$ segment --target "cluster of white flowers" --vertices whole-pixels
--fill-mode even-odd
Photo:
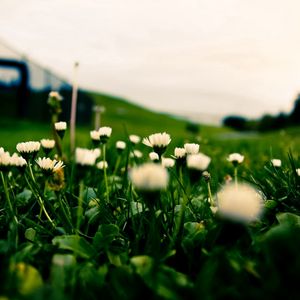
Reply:
[[[280,168],[282,164],[282,161],[279,159],[272,159],[271,162],[272,165],[277,168]]]
[[[55,140],[49,139],[42,139],[40,142],[42,147],[46,149],[53,149],[55,145]]]
[[[101,142],[106,143],[106,142],[111,135],[112,131],[112,128],[110,127],[104,126],[106,127],[101,127],[97,130],[90,131],[90,136],[94,143],[95,142]]]
[[[229,155],[227,159],[230,162],[237,164],[241,164],[244,160],[244,156],[238,153],[233,153]]]
[[[91,149],[81,148],[77,147],[75,151],[75,160],[77,164],[84,166],[94,166],[97,159],[101,154],[101,151],[98,149]]]
[[[27,142],[22,142],[17,144],[16,148],[19,153],[24,154],[36,153],[37,152],[40,150],[40,146],[41,146],[40,142],[34,141],[29,141]]]
[[[44,171],[49,172],[56,172],[63,168],[64,166],[63,161],[52,160],[52,159],[44,157],[42,158],[39,157],[36,161],[36,162],[40,168]]]
[[[227,218],[242,222],[248,222],[256,220],[260,216],[262,212],[263,205],[263,201],[262,197],[258,191],[250,185],[246,184],[226,184],[220,191],[217,195],[217,199],[218,209],[219,214]]]
[[[200,171],[205,171],[208,167],[211,161],[211,158],[208,156],[202,153],[197,153],[199,154],[192,154],[187,156],[187,167],[190,169],[192,169]]]
[[[146,191],[155,191],[167,189],[166,188],[168,184],[169,176],[167,170],[162,166],[158,164],[151,163],[147,163],[142,165],[135,167],[130,171],[129,175],[130,179],[135,187],[139,190]]]
[[[19,156],[15,153],[14,152],[11,156],[9,152],[5,152],[3,148],[0,148],[0,167],[19,167],[21,168],[26,166],[27,164],[26,160],[22,157]]]
[[[130,142],[134,144],[138,144],[139,143],[141,139],[140,136],[132,134],[132,135],[129,136],[129,138]]]
[[[186,152],[186,154],[197,154],[199,151],[200,146],[199,144],[191,143],[186,143],[185,145],[184,143],[184,148]]]
[[[170,135],[165,132],[163,133],[157,133],[153,134],[148,137],[143,139],[143,144],[145,144],[147,146],[154,148],[164,148],[168,146],[171,141]]]

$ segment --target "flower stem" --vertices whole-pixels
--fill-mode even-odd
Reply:
[[[234,169],[234,177],[235,185],[237,188],[238,182],[237,177],[238,173],[237,166],[235,166]]]
[[[82,179],[79,184],[79,195],[78,199],[77,216],[76,227],[76,231],[79,232],[80,226],[82,215],[82,209],[83,199],[84,183]]]
[[[208,180],[207,184],[208,192],[208,196],[209,202],[211,206],[214,206],[214,198],[213,200],[211,189],[210,183]]]
[[[106,144],[103,144],[103,158],[104,170],[103,168],[104,174],[105,187],[106,191],[106,200],[108,204],[109,202],[109,189],[108,184],[107,171],[105,167],[106,155]]]

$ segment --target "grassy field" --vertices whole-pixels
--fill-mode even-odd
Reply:
[[[16,158],[0,150],[0,299],[63,299],[145,299],[173,300],[200,299],[211,300],[234,299],[299,299],[300,291],[294,281],[300,274],[299,246],[300,242],[300,127],[262,134],[235,132],[226,128],[200,125],[200,133],[196,135],[185,130],[187,122],[164,114],[158,114],[120,100],[92,94],[96,103],[106,106],[101,125],[112,127],[112,135],[108,139],[101,137],[97,146],[93,146],[89,134],[94,125],[77,128],[77,147],[96,147],[100,156],[96,156],[97,151],[85,149],[70,156],[68,130],[62,142],[63,154],[57,152],[59,163],[53,160],[55,149],[45,160],[43,151],[21,154],[27,159],[23,167],[15,163]],[[51,137],[50,124],[1,118],[0,123],[0,146],[14,153],[16,143]],[[167,132],[172,136],[158,134],[148,147],[141,143],[134,145],[128,141],[128,134],[137,134],[144,137],[157,132]],[[176,147],[182,147],[188,142],[200,144],[200,155],[196,145],[185,145],[183,157],[177,156],[173,166],[166,167],[160,153],[169,158]],[[241,160],[228,160],[230,154],[237,152],[243,155]],[[116,150],[116,140],[124,140],[127,148]],[[155,162],[150,162],[149,154],[152,150],[158,152]],[[280,158],[282,165],[277,167],[270,160]],[[137,148],[144,155],[140,158],[133,155]],[[103,168],[106,161],[109,167]]]

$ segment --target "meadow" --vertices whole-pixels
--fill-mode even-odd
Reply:
[[[110,102],[95,94],[95,102],[106,106],[106,112],[102,115],[100,128],[96,130],[93,125],[77,128],[75,153],[70,152],[69,124],[40,123],[24,120],[0,119],[0,126],[0,263],[0,299],[154,299],[298,299],[300,294],[296,283],[300,273],[300,169],[300,128],[294,128],[262,134],[254,133],[238,133],[226,128],[200,125],[200,131],[196,134],[186,130],[187,121],[163,114],[156,113],[116,99]],[[54,97],[49,103],[52,119],[59,122],[59,101]]]

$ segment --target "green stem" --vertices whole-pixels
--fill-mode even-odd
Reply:
[[[107,171],[105,167],[105,165],[104,166],[104,170],[103,168],[104,174],[105,187],[106,191],[106,200],[108,204],[109,202],[109,191],[108,182],[107,175]],[[103,144],[103,163],[105,164],[106,158],[106,144]]]
[[[81,220],[82,214],[83,195],[84,187],[84,183],[82,179],[79,184],[79,195],[78,199],[77,216],[76,227],[76,231],[79,232]]]
[[[25,178],[25,179],[29,187],[37,199],[40,206],[46,217],[51,224],[54,229],[56,227],[55,224],[49,215],[45,207],[44,202],[42,198],[39,194],[38,190],[35,190],[35,189],[31,184],[28,179],[26,175]],[[30,172],[32,176],[32,181],[33,179],[34,183],[36,182],[32,172]],[[31,171],[31,168],[30,169]]]
[[[213,200],[211,189],[210,183],[208,180],[207,184],[208,192],[208,196],[209,202],[211,206],[214,206],[214,198]]]
[[[15,249],[17,249],[18,243],[18,225],[19,223],[16,215],[15,214],[11,201],[9,194],[7,185],[5,176],[4,176],[3,172],[0,172],[5,194],[5,196],[7,200],[8,205],[11,212],[12,217],[14,225],[15,225]]]
[[[234,169],[234,177],[235,185],[237,188],[238,182],[237,177],[238,173],[237,166],[235,166]]]
[[[8,205],[12,215],[14,223],[16,224],[14,225],[18,225],[18,223],[19,223],[14,211],[9,194],[7,185],[5,177],[3,173],[4,172],[0,172],[1,173],[1,177],[4,188],[5,195],[7,200]]]

